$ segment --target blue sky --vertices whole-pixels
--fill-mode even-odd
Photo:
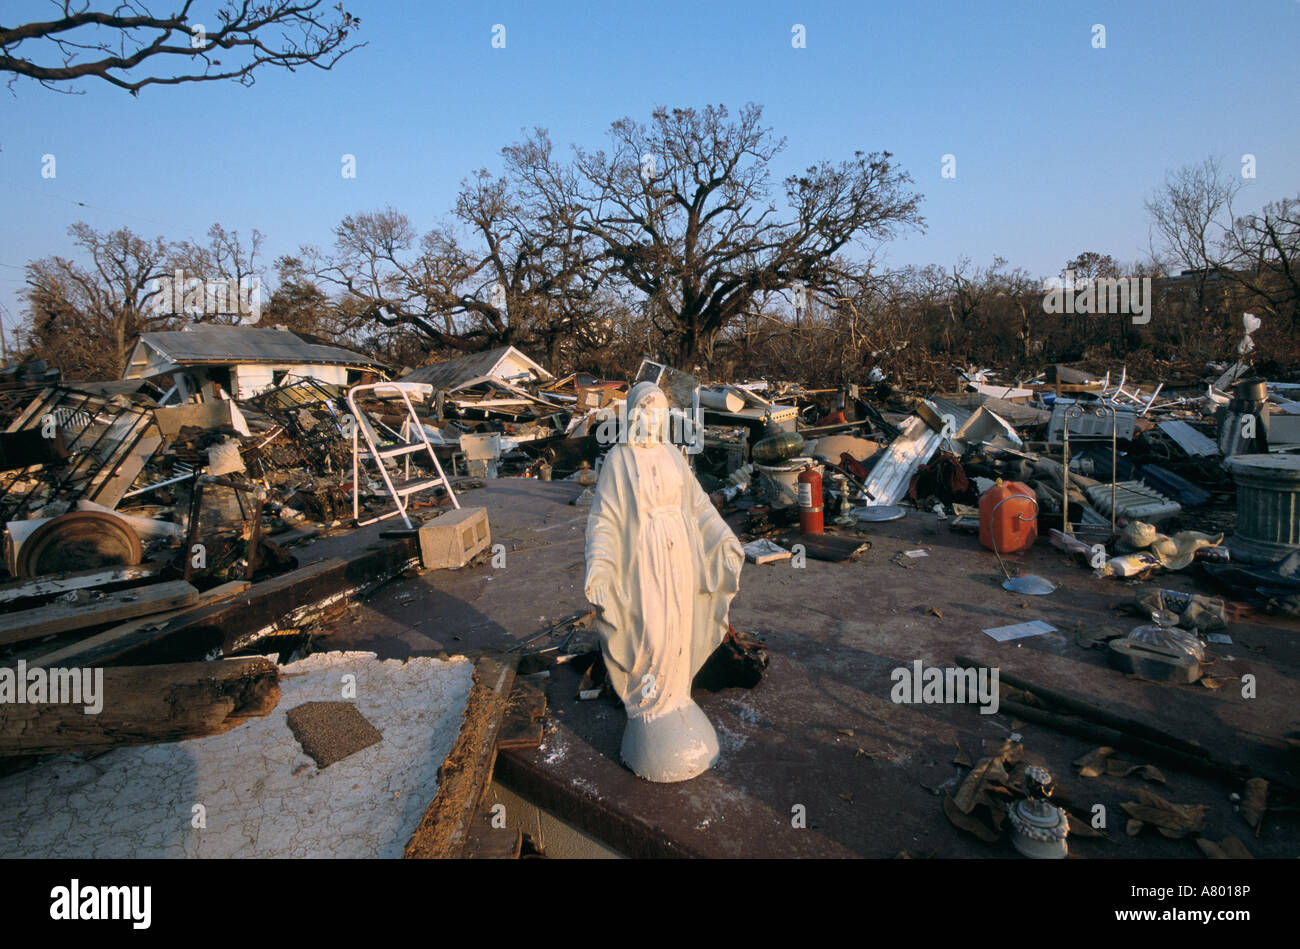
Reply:
[[[147,88],[137,97],[102,82],[80,82],[84,95],[60,95],[25,80],[0,90],[0,302],[7,328],[19,322],[23,263],[72,249],[65,230],[78,219],[104,230],[126,225],[143,235],[199,239],[213,221],[246,235],[254,226],[266,235],[264,263],[305,243],[329,244],[331,228],[346,214],[392,204],[425,230],[450,210],[458,182],[477,167],[499,168],[499,150],[535,126],[547,128],[557,145],[601,146],[609,123],[626,115],[645,120],[654,106],[761,103],[766,123],[789,141],[775,171],[780,175],[858,150],[891,150],[923,194],[928,232],[887,246],[888,263],[953,263],[963,255],[982,265],[999,255],[1039,276],[1055,272],[1081,250],[1097,250],[1127,261],[1143,255],[1149,231],[1141,203],[1170,169],[1217,153],[1236,169],[1246,152],[1256,157],[1257,175],[1241,198],[1252,207],[1300,191],[1300,2],[1293,0],[1222,2],[890,2],[422,3],[399,0],[346,0],[368,44],[329,71],[261,72],[251,89],[227,82]],[[5,0],[5,23],[49,18],[54,8],[42,0]],[[339,174],[344,153],[356,155],[357,178]],[[40,176],[44,154],[56,155],[57,178]],[[792,25],[806,27],[806,49],[791,48]],[[506,48],[491,48],[493,24],[506,27]],[[956,156],[956,178],[941,178],[943,155]],[[1105,25],[1106,48],[1092,47],[1093,24]]]

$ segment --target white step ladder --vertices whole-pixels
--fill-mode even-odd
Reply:
[[[353,421],[353,505],[354,519],[359,527],[400,514],[408,530],[415,529],[407,513],[408,497],[438,487],[444,488],[454,507],[458,509],[460,505],[442,468],[422,423],[416,414],[411,401],[411,395],[432,396],[433,386],[425,383],[386,382],[356,385],[348,391],[347,400]],[[407,411],[400,432],[394,432],[399,444],[382,448],[380,438],[367,417],[357,406],[357,397],[368,393],[380,399],[400,397]],[[360,519],[360,476],[364,459],[373,462],[395,504],[395,510],[364,520]],[[437,477],[410,478],[410,455],[421,451],[426,451]],[[396,482],[386,463],[389,458],[403,458],[402,480]]]

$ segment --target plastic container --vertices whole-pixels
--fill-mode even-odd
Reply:
[[[784,465],[772,466],[758,464],[754,466],[758,473],[761,492],[774,510],[797,505],[799,500],[798,477],[805,467],[810,466],[820,475],[824,467],[808,456],[792,459]]]
[[[1146,572],[1163,567],[1162,562],[1154,555],[1145,551],[1141,551],[1112,557],[1106,562],[1111,575],[1125,578],[1143,576]]]
[[[1011,481],[997,483],[981,495],[979,503],[979,539],[982,546],[1000,553],[1016,552],[1031,547],[1037,536],[1037,502],[1033,490],[1023,483]]]
[[[1167,610],[1156,610],[1151,613],[1152,624],[1138,627],[1129,634],[1129,639],[1150,645],[1178,650],[1200,662],[1205,660],[1205,646],[1197,634],[1180,628],[1176,625],[1178,616]]]

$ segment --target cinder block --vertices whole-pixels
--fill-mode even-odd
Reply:
[[[479,553],[490,545],[490,531],[486,509],[482,507],[463,507],[443,514],[427,524],[421,526],[418,531],[422,565],[427,569],[454,568],[463,566]]]

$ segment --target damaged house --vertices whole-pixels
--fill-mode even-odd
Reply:
[[[505,346],[483,352],[471,354],[414,370],[402,377],[401,381],[431,384],[436,389],[455,390],[489,380],[511,384],[517,386],[531,382],[545,383],[555,378],[546,369],[513,346]]]
[[[375,380],[387,367],[371,357],[316,338],[280,328],[204,325],[195,325],[179,331],[142,333],[132,351],[122,379],[148,379],[171,375],[173,386],[160,402],[184,402],[192,399],[231,398],[241,401],[292,379],[309,379],[340,386]]]

